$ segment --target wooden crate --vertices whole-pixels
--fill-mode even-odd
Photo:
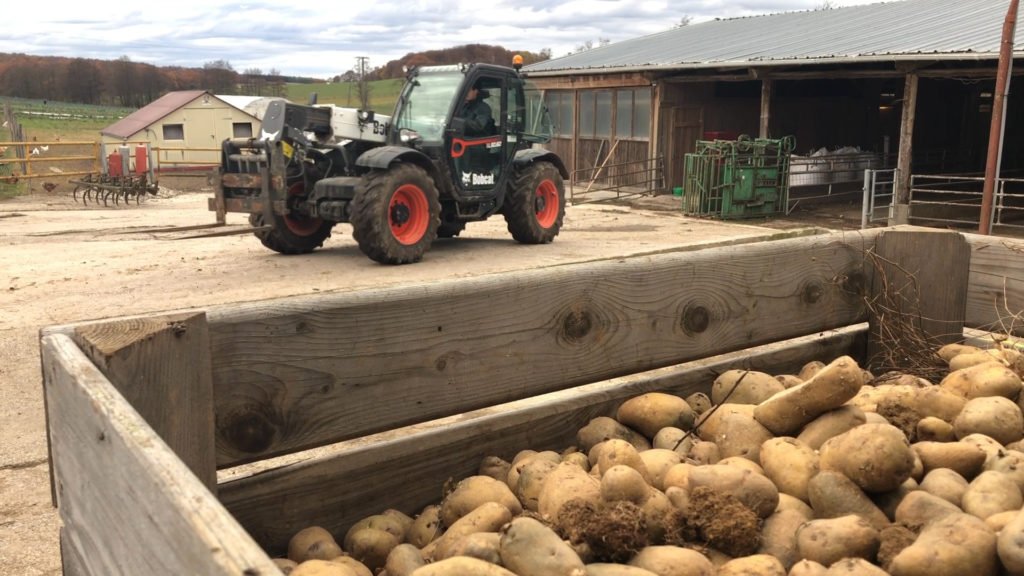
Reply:
[[[708,390],[715,374],[734,366],[780,373],[794,371],[808,361],[850,354],[862,360],[870,343],[871,297],[895,286],[906,297],[899,273],[910,273],[928,331],[948,341],[961,339],[963,327],[992,328],[1024,308],[1024,242],[922,229],[904,228],[831,234],[563,266],[408,287],[284,299],[43,329],[41,345],[54,497],[62,518],[62,555],[66,574],[279,574],[267,554],[280,554],[293,532],[316,523],[340,535],[356,520],[392,507],[411,514],[440,499],[443,482],[472,474],[486,454],[510,458],[521,449],[563,448],[573,443],[578,429],[596,415],[610,415],[623,399],[657,389],[683,395]]]

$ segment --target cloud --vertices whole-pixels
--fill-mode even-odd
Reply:
[[[493,0],[484,7],[478,0],[372,0],[338,4],[288,3],[254,0],[241,4],[212,0],[179,0],[148,5],[146,11],[106,11],[99,18],[93,5],[84,2],[63,6],[60,11],[30,10],[6,14],[5,34],[0,37],[0,52],[111,59],[127,55],[131,60],[163,66],[199,67],[209,61],[226,60],[238,71],[250,68],[275,69],[289,75],[325,78],[353,68],[357,56],[368,56],[372,67],[412,52],[476,43],[500,45],[512,50],[539,51],[546,48],[561,57],[585,42],[607,39],[613,42],[667,30],[687,15],[697,22],[709,19],[812,9],[825,0],[638,0]],[[867,0],[840,0],[832,5],[863,4]]]

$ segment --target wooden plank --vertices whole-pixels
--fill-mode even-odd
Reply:
[[[59,509],[65,537],[64,550],[74,549],[67,561],[82,574],[97,576],[153,574],[202,574],[207,575],[280,574],[270,559],[110,383],[68,336],[54,335],[42,337],[41,351]]]
[[[311,451],[312,455],[291,455],[292,462],[280,468],[221,484],[221,499],[237,520],[272,553],[284,548],[292,534],[309,525],[320,525],[341,536],[351,524],[364,517],[382,512],[386,508],[396,508],[414,515],[427,504],[439,502],[445,480],[475,474],[482,457],[493,455],[509,459],[521,449],[561,450],[575,444],[575,433],[593,417],[612,415],[623,400],[649,391],[663,391],[684,396],[696,391],[708,392],[716,375],[732,367],[792,374],[810,360],[829,360],[848,353],[867,332],[866,323],[826,333],[727,354],[713,358],[594,383],[387,432]]]
[[[861,292],[869,285],[863,271],[863,254],[878,230],[872,230],[552,267],[407,287],[266,301],[210,311],[217,427],[217,459],[221,467],[363,435],[546,392],[864,321],[867,317]]]
[[[912,145],[916,112],[916,107],[918,88],[918,76],[912,72],[907,74],[905,82],[901,118],[895,190],[894,191],[894,215],[891,219],[890,224],[907,224],[909,216],[909,202],[911,171]]]
[[[926,363],[936,348],[947,343],[962,341],[971,251],[966,239],[954,231],[916,229],[887,229],[878,236],[871,258],[875,269],[871,293],[870,320],[872,327],[868,347],[868,365],[875,370],[894,370],[916,368],[907,364],[907,358]]]
[[[969,286],[967,297],[965,322],[968,326],[1004,334],[1024,336],[1024,240],[974,234],[964,234],[971,247]]]
[[[765,139],[769,138],[770,132],[771,103],[773,87],[773,81],[770,79],[761,79],[762,86],[761,95],[760,113],[759,138]]]
[[[87,565],[81,553],[67,534],[68,529],[63,526],[60,530],[60,548],[62,564],[62,570],[63,576],[90,576],[85,566]]]
[[[124,397],[208,488],[216,491],[216,467],[213,438],[214,430],[213,393],[209,334],[205,312],[117,320],[80,326],[75,329],[75,340]]]

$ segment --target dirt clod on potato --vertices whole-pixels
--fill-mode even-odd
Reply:
[[[666,544],[684,546],[688,543],[700,542],[734,557],[738,557],[756,554],[760,544],[760,520],[757,514],[733,496],[719,492],[709,487],[699,486],[692,490],[687,511],[677,511],[669,522],[670,527],[666,537]]]
[[[592,503],[584,500],[571,500],[563,506],[557,519],[555,529],[564,538],[574,545],[586,544],[592,555],[592,562],[609,562],[624,563],[649,544],[647,528],[640,507],[629,501],[616,501],[596,506]]]
[[[899,398],[889,397],[884,397],[879,401],[876,409],[877,413],[885,418],[891,424],[903,432],[911,443],[916,442],[917,438],[917,428],[918,422],[922,419],[922,415],[908,405]]]
[[[898,524],[893,524],[881,530],[880,535],[880,546],[877,556],[878,564],[884,569],[888,570],[890,563],[895,556],[905,548],[913,544],[917,537],[917,534],[906,527]]]

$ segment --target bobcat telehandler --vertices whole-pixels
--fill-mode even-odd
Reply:
[[[392,116],[388,117],[367,111],[275,101],[267,108],[259,137],[225,140],[210,210],[247,213],[255,235],[267,248],[283,254],[305,254],[321,246],[337,223],[349,223],[360,249],[370,258],[386,265],[418,262],[437,238],[456,237],[468,223],[502,213],[512,237],[523,244],[550,243],[560,231],[564,215],[566,169],[557,155],[537,146],[550,140],[551,123],[540,93],[520,74],[518,61],[514,68],[485,64],[425,67],[410,70]],[[490,106],[492,118],[483,134],[470,129],[461,114],[471,88]]]

